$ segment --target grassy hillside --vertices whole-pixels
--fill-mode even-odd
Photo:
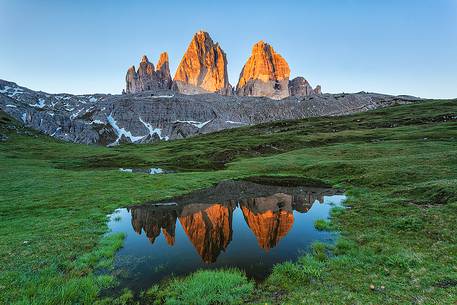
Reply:
[[[109,268],[116,249],[122,246],[122,236],[103,237],[106,228],[106,215],[116,208],[153,199],[169,197],[205,187],[224,179],[264,175],[290,175],[321,180],[347,190],[349,197],[346,211],[334,213],[331,225],[341,231],[341,238],[333,248],[316,243],[311,254],[303,257],[296,262],[277,265],[269,279],[255,288],[239,271],[203,272],[152,287],[142,298],[143,303],[191,304],[197,301],[210,303],[222,296],[227,303],[376,304],[406,303],[429,304],[455,304],[457,298],[457,101],[430,101],[419,104],[398,106],[345,117],[316,118],[267,124],[225,131],[193,138],[151,145],[127,145],[111,148],[63,143],[23,128],[4,114],[0,114],[0,133],[9,137],[5,142],[0,142],[0,275],[0,302],[7,304],[56,304],[131,303],[131,293],[126,291],[116,300],[99,298],[100,289],[115,286],[115,278],[93,272],[100,268]],[[141,167],[164,166],[181,170],[176,174],[160,175],[126,174],[118,171],[118,167]],[[202,286],[214,291],[224,291],[224,295],[207,295],[199,297]]]

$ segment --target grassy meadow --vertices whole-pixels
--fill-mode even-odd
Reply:
[[[0,116],[0,133],[9,137],[0,147],[0,304],[336,304],[457,304],[457,100],[437,100],[408,105],[403,105],[342,117],[327,117],[278,122],[234,129],[187,139],[148,145],[123,145],[112,148],[64,143],[25,128],[2,112]],[[209,186],[225,179],[249,178],[255,176],[293,176],[314,181],[319,180],[347,191],[346,208],[332,211],[331,222],[319,221],[314,225],[321,230],[339,230],[341,236],[334,245],[315,243],[310,253],[295,261],[276,265],[266,281],[259,284],[249,281],[241,270],[200,271],[183,278],[176,278],[153,286],[138,297],[126,289],[111,297],[101,294],[104,288],[116,288],[116,278],[97,271],[111,268],[114,255],[123,243],[123,235],[107,235],[106,215],[121,207],[174,196]],[[178,170],[174,174],[158,175],[119,173],[119,167],[162,167]]]

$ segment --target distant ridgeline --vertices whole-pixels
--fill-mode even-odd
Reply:
[[[166,52],[162,53],[155,69],[153,64],[144,55],[137,70],[134,65],[128,69],[126,77],[126,88],[124,93],[135,93],[152,90],[167,89],[184,94],[217,93],[223,95],[254,96],[268,97],[274,99],[280,99],[290,96],[307,96],[315,94],[321,94],[321,88],[318,84],[314,90],[305,78],[299,77],[289,81],[290,69],[285,59],[280,55],[267,43],[260,41],[253,46],[251,55],[242,69],[236,89],[231,86],[228,79],[226,55],[218,43],[214,43],[210,36],[207,32],[199,31],[194,36],[177,69],[174,79],[172,81],[169,67],[168,56]]]

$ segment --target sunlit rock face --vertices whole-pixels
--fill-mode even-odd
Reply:
[[[161,231],[163,233],[168,244],[171,246],[173,245],[175,240],[175,236],[176,220],[178,215],[178,211],[174,210],[154,211],[153,209],[139,208],[131,207],[132,222],[132,226],[139,235],[143,231],[144,231],[150,242],[154,243],[155,239],[159,236]]]
[[[319,85],[317,85],[314,90],[314,93],[317,94],[322,94],[321,86]]]
[[[241,208],[246,222],[256,237],[259,245],[263,249],[268,250],[276,246],[279,241],[286,235],[292,227],[294,222],[293,209],[293,196],[280,193],[267,197],[261,197],[245,200],[239,203]]]
[[[206,263],[214,262],[222,250],[225,250],[232,239],[232,220],[234,207],[227,205],[217,204],[204,206],[197,204],[192,204],[184,207],[179,220],[186,234],[203,260]]]
[[[135,66],[130,67],[127,72],[126,77],[126,93],[137,93],[150,90],[165,89],[170,89],[172,83],[171,78],[169,67],[168,56],[166,52],[163,52],[160,56],[156,71],[153,64],[149,61],[146,55],[143,56],[139,66],[138,70],[135,70]]]
[[[207,32],[199,31],[194,36],[177,69],[174,79],[173,86],[173,90],[185,94],[214,93],[219,93],[223,95],[230,95],[232,91],[232,87],[229,83],[227,69],[227,62],[226,55],[217,42],[215,44]]]
[[[273,48],[268,44],[262,41],[260,41],[253,46],[251,55],[242,69],[236,91],[239,96],[264,96],[276,99],[281,99],[289,96],[289,92],[288,85],[290,73],[290,69],[288,64],[282,56],[275,52]]]
[[[166,89],[170,89],[172,85],[172,80],[169,65],[169,61],[167,52],[164,52],[160,54],[159,60],[156,67],[156,74],[161,88]]]

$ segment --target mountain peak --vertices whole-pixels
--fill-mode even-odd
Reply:
[[[282,56],[275,52],[272,46],[262,40],[261,40],[253,46],[251,55],[244,66],[240,75],[239,81],[237,85],[237,94],[245,96],[266,96],[276,99],[280,99],[288,96],[288,82],[290,74],[290,69],[288,64]]]
[[[141,61],[141,63],[149,63],[148,57],[145,55],[143,55]]]
[[[227,94],[231,93],[231,87],[228,80],[227,65],[226,55],[218,43],[215,44],[208,33],[203,31],[200,31],[195,34],[186,51],[178,67],[175,75],[173,88],[178,92],[187,94],[215,92],[223,94]]]
[[[164,51],[160,56],[157,66],[157,70],[155,69],[153,64],[149,61],[147,56],[143,55],[140,62],[138,70],[135,70],[135,66],[131,66],[128,70],[126,76],[126,93],[136,93],[149,90],[164,89],[170,89],[172,83],[168,60],[168,54]]]

